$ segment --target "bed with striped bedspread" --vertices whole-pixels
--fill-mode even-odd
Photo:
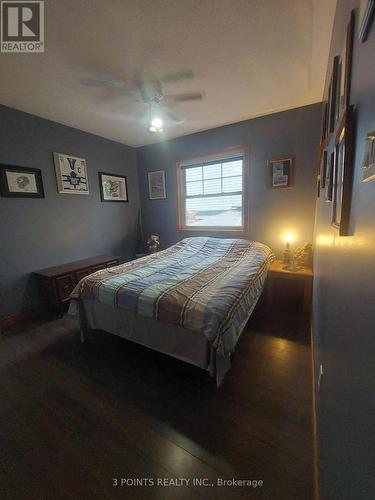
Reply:
[[[261,293],[269,265],[274,258],[272,251],[266,246],[257,242],[240,239],[224,239],[204,237],[195,237],[185,239],[163,251],[111,268],[99,271],[82,279],[72,294],[72,300],[96,302],[108,305],[115,309],[122,309],[150,319],[174,325],[201,333],[220,356],[227,357],[233,352],[236,343]]]

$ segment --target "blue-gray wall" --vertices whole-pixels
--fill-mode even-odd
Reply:
[[[316,104],[221,127],[179,138],[161,143],[138,148],[137,153],[141,203],[145,233],[155,233],[160,235],[163,246],[167,246],[183,238],[189,234],[176,230],[177,218],[175,176],[175,164],[176,160],[209,153],[231,146],[248,144],[250,151],[249,220],[250,229],[247,237],[268,244],[279,254],[283,248],[282,234],[291,229],[296,235],[296,243],[312,242],[313,234],[315,203],[315,183],[319,144],[321,105]],[[294,186],[289,189],[270,189],[267,161],[291,155],[295,157]],[[148,200],[147,171],[165,169],[167,182],[167,200]]]
[[[176,207],[174,166],[176,159],[208,153],[233,145],[245,144],[250,147],[249,232],[248,237],[269,244],[277,253],[282,251],[282,234],[291,228],[296,234],[297,242],[312,241],[316,167],[321,106],[317,104],[238,123],[138,149],[137,159],[135,149],[78,130],[5,107],[0,105],[0,163],[41,168],[46,199],[0,198],[0,232],[1,236],[0,255],[1,276],[0,287],[0,318],[38,305],[40,298],[32,271],[41,268],[99,254],[117,254],[125,258],[133,253],[136,240],[134,231],[139,204],[138,189],[141,195],[145,235],[154,231],[162,236],[163,247],[173,243],[187,235],[176,230]],[[76,196],[57,193],[52,151],[63,152],[87,159],[90,191],[88,196]],[[97,171],[106,171],[128,175],[129,204],[101,203],[100,198]],[[294,187],[290,189],[272,191],[268,186],[269,173],[266,167],[268,160],[290,155],[295,157]],[[147,189],[147,170],[166,169],[168,200],[149,201]]]
[[[0,318],[36,306],[40,299],[31,272],[41,268],[95,255],[114,254],[126,257],[134,252],[134,233],[139,204],[136,162],[136,153],[134,149],[112,141],[2,106],[0,106],[0,163],[42,169],[45,199],[0,198]],[[70,154],[87,159],[90,194],[81,196],[58,193],[52,155],[53,151]],[[98,171],[127,175],[129,203],[101,203],[99,194]]]
[[[375,271],[375,181],[362,183],[361,165],[365,150],[365,139],[368,132],[375,130],[375,23],[372,27],[368,41],[363,44],[358,41],[359,0],[338,0],[329,65],[331,69],[333,55],[340,54],[351,9],[356,9],[351,101],[356,110],[355,168],[350,221],[350,237],[339,237],[337,231],[330,226],[331,206],[320,199],[317,208],[315,251],[315,282],[313,304],[313,326],[316,368],[322,362],[325,371],[321,391],[317,396],[318,424],[318,446],[320,471],[320,487],[322,500],[367,500],[375,497]]]

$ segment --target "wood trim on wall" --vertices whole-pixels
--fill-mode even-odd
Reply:
[[[183,232],[212,234],[229,233],[232,235],[243,235],[248,233],[249,229],[249,187],[250,165],[250,153],[248,145],[239,145],[226,148],[204,155],[177,160],[175,163],[175,176],[177,215],[177,230]],[[218,227],[217,229],[212,227],[189,227],[184,225],[184,215],[183,202],[184,196],[181,175],[181,169],[183,166],[223,159],[232,155],[239,155],[243,156],[243,226],[237,229],[230,227]]]
[[[316,395],[315,361],[314,348],[314,338],[312,324],[310,324],[311,365],[312,369],[312,451],[313,473],[313,496],[314,500],[319,500],[319,474],[318,451],[318,443],[317,420],[317,411],[316,404],[317,406]]]
[[[11,315],[6,316],[0,318],[0,328],[10,327],[25,321],[34,320],[45,316],[47,313],[46,307],[40,306],[34,309],[30,310],[20,311]]]

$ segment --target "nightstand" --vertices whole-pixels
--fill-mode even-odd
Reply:
[[[271,265],[268,272],[266,294],[267,305],[272,306],[275,299],[276,280],[291,280],[297,282],[301,282],[302,286],[303,300],[303,313],[308,315],[311,311],[312,290],[313,276],[313,272],[311,268],[306,268],[298,270],[289,270],[283,269],[285,264],[280,260],[276,260]]]

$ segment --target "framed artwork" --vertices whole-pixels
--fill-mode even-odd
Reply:
[[[364,161],[362,166],[363,176],[362,182],[367,182],[375,179],[375,130],[367,134],[366,145],[366,151]]]
[[[328,124],[329,120],[328,116],[329,110],[329,103],[324,101],[323,106],[323,111],[321,127],[321,137],[320,144],[322,145],[327,137],[328,135]]]
[[[5,165],[0,165],[0,194],[5,197],[40,198],[44,198],[44,193],[41,170],[39,169]]]
[[[353,44],[354,32],[354,11],[351,12],[350,20],[347,27],[346,36],[342,48],[341,54],[339,57],[339,62],[337,83],[336,116],[336,121],[338,121],[344,114],[347,107],[349,106],[350,100],[351,71],[352,65]]]
[[[352,163],[353,159],[352,156],[353,112],[353,108],[349,107],[344,116],[338,131],[335,144],[335,161],[333,185],[332,225],[339,229],[339,236],[347,236],[349,233],[349,223],[353,170]]]
[[[101,172],[98,173],[99,179],[100,193],[102,202],[128,202],[127,181],[127,177],[115,174],[112,174]]]
[[[328,155],[327,150],[324,150],[322,156],[321,154],[320,174],[320,184],[322,189],[324,189],[326,187],[327,167],[327,161]]]
[[[338,56],[337,75],[336,83],[335,96],[335,105],[334,110],[335,114],[334,119],[334,128],[339,121],[341,112],[340,107],[340,94],[341,86],[342,64],[342,60],[340,56]]]
[[[85,159],[54,152],[53,154],[54,160],[58,191],[59,193],[74,194],[89,194],[89,190],[86,161]]]
[[[277,160],[273,160],[269,161],[270,178],[271,188],[286,188],[292,186],[293,166],[293,157],[288,157],[286,158],[282,158]]]
[[[163,170],[148,172],[148,181],[149,199],[152,200],[166,199],[167,197],[166,190],[165,171]]]
[[[330,160],[328,165],[327,168],[327,173],[326,186],[327,186],[325,202],[332,202],[333,196],[333,182],[334,178],[335,158],[335,152],[333,151],[330,156]]]
[[[371,28],[371,26],[375,16],[375,0],[361,0],[360,7],[360,21],[359,19],[360,24],[358,36],[359,40],[363,43],[366,41]]]
[[[332,131],[331,122],[332,122],[331,118],[332,110],[332,75],[331,77],[328,93],[328,100],[327,107],[328,105],[327,112],[327,131],[326,136],[327,138]]]
[[[337,101],[337,87],[338,77],[339,61],[339,57],[335,56],[333,61],[333,65],[332,74],[330,82],[328,99],[328,134],[334,132],[337,117],[336,113]]]
[[[345,156],[345,135],[343,131],[335,148],[336,153],[336,157],[334,173],[333,196],[333,201],[332,224],[338,228],[340,227],[342,211],[343,180],[344,178]]]

